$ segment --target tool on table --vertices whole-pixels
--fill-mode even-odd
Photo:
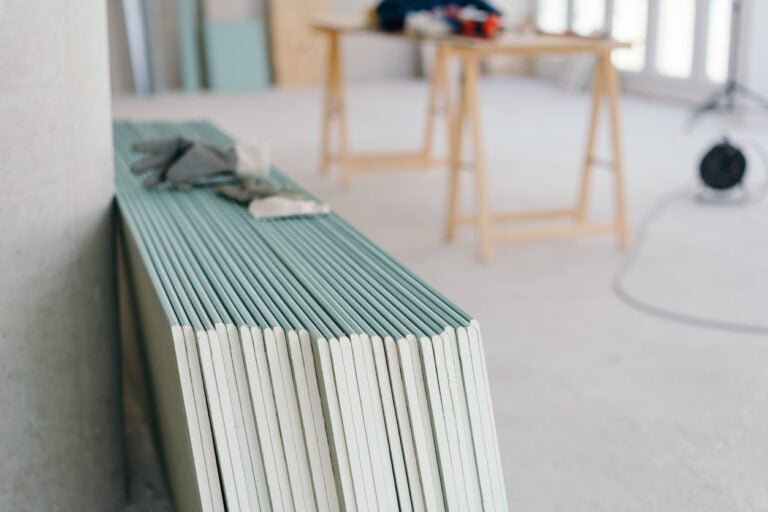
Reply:
[[[501,26],[501,12],[489,3],[482,0],[382,0],[374,10],[375,23],[384,31],[398,31],[405,30],[426,35],[441,35],[447,33],[453,33],[468,36],[491,38],[497,34]]]
[[[216,192],[220,195],[247,207],[250,213],[257,218],[268,218],[298,216],[315,215],[329,213],[330,209],[327,204],[315,201],[307,197],[299,191],[292,188],[272,183],[259,179],[241,179],[238,183],[222,185],[216,188]]]
[[[273,196],[280,196],[292,199],[303,199],[305,196],[298,191],[294,189],[257,179],[243,179],[239,183],[222,185],[216,188],[216,192],[220,195],[246,206],[255,199],[262,199]]]

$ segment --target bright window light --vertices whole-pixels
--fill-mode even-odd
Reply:
[[[619,69],[627,71],[641,71],[645,64],[647,20],[648,6],[647,0],[614,0],[614,9],[612,35],[616,40],[633,44],[629,49],[618,50],[613,53],[613,63]]]
[[[567,15],[568,9],[567,4],[567,0],[539,0],[538,4],[537,21],[538,26],[542,31],[557,33],[564,32],[567,28]]]
[[[659,0],[659,16],[656,58],[656,67],[660,74],[676,78],[687,78],[691,74],[693,55],[694,29],[696,0]]]
[[[705,66],[707,77],[714,82],[724,82],[727,77],[729,61],[730,26],[731,22],[732,0],[710,0],[710,5],[706,62]]]
[[[605,2],[600,0],[574,0],[574,11],[573,28],[575,32],[584,35],[592,35],[604,29],[605,21]]]

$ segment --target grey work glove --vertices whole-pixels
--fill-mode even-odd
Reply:
[[[226,147],[217,146],[197,140],[180,137],[169,137],[138,142],[132,145],[132,150],[149,154],[131,166],[131,171],[137,174],[152,171],[144,181],[145,186],[152,188],[166,181],[177,187],[188,186],[201,178],[218,175],[227,172],[232,172],[256,176],[264,176],[269,170],[268,163],[264,166],[264,159],[268,157],[268,151],[264,149],[264,145],[252,146],[242,144]]]
[[[256,179],[244,179],[239,183],[222,185],[216,188],[216,192],[220,195],[246,206],[250,204],[254,199],[262,199],[274,196],[279,196],[291,199],[303,199],[304,195],[297,190]]]

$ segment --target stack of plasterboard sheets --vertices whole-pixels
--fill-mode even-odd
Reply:
[[[223,145],[231,140],[206,122],[177,124],[116,122],[115,127],[116,184],[130,275],[140,316],[165,464],[177,509],[211,511],[311,510],[502,511],[507,507],[481,337],[477,323],[334,214],[275,220],[254,220],[244,208],[217,196],[210,188],[146,190],[127,167],[137,157],[129,150],[133,141],[179,134]],[[274,169],[270,179],[299,188]]]

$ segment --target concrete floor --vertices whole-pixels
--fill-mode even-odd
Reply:
[[[441,242],[446,179],[444,170],[378,173],[356,176],[350,189],[341,189],[337,179],[317,176],[321,95],[317,89],[292,89],[255,95],[165,96],[149,99],[115,99],[114,117],[141,119],[208,119],[237,138],[270,141],[276,165],[323,198],[370,237],[479,319],[483,329],[511,510],[536,511],[767,511],[768,507],[768,338],[715,332],[656,319],[630,309],[612,295],[609,283],[622,258],[610,236],[499,245],[492,265],[477,262],[473,229],[464,227],[453,246]],[[744,207],[719,207],[684,201],[675,204],[653,229],[627,283],[638,296],[667,307],[728,320],[768,324],[768,232],[766,224],[767,203]],[[573,201],[586,124],[587,95],[562,92],[549,83],[526,80],[494,79],[482,83],[483,110],[493,201],[500,208],[560,206]],[[682,106],[629,96],[622,101],[630,218],[634,226],[662,193],[692,180],[697,158],[722,131],[712,120],[687,133],[682,128],[686,112]],[[353,149],[415,148],[421,137],[424,107],[422,82],[354,83],[349,86],[350,135]],[[609,171],[597,171],[592,214],[604,218],[611,214]],[[768,143],[768,118],[728,123],[732,132]],[[764,171],[753,157],[750,175],[758,182]]]

